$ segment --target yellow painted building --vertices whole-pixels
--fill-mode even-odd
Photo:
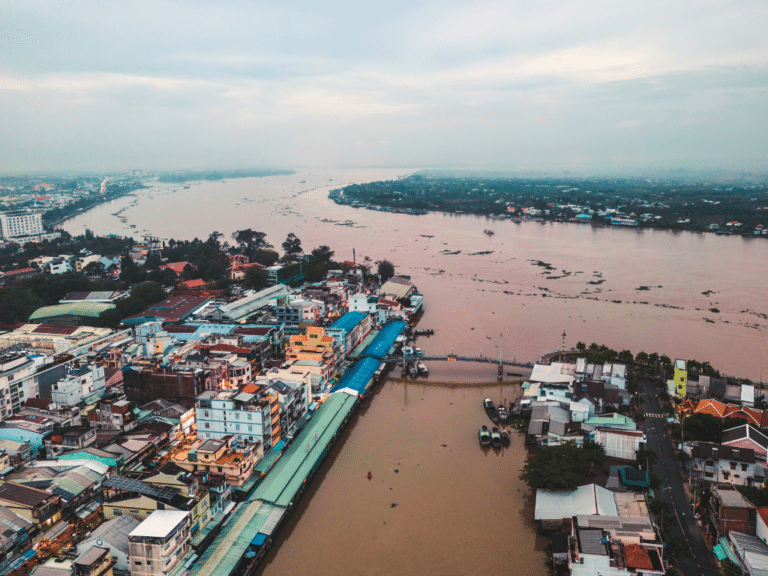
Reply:
[[[674,385],[675,395],[679,398],[684,398],[687,394],[687,375],[686,360],[676,359],[674,366]]]

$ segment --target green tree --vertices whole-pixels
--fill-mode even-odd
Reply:
[[[635,360],[637,364],[643,365],[647,365],[649,362],[649,356],[646,352],[642,351],[636,355]]]
[[[304,272],[306,276],[306,280],[309,282],[319,282],[325,278],[328,270],[324,264],[319,261],[313,260],[304,265]]]
[[[588,468],[590,464],[602,465],[605,461],[605,450],[600,446],[587,440],[581,448],[572,443],[567,443],[557,446],[540,448],[528,456],[526,463],[520,475],[520,479],[524,481],[533,489],[560,490],[573,490],[578,487],[580,474]]]
[[[121,261],[121,268],[120,279],[127,284],[131,285],[143,281],[146,275],[145,271],[139,268],[130,257],[124,256]]]
[[[725,558],[722,563],[723,573],[724,576],[743,576],[743,573],[739,565],[738,565],[728,558]],[[669,574],[669,572],[666,573]]]
[[[581,341],[578,341],[576,345],[576,349],[582,354],[586,353],[586,348],[587,348],[585,343]]]
[[[32,291],[23,289],[20,287],[11,285],[10,287],[0,288],[0,322],[7,324],[12,324],[18,322],[26,322],[31,314],[39,308],[45,305],[43,301]]]
[[[634,355],[628,350],[622,350],[618,355],[619,361],[625,364],[632,364],[634,361]]]
[[[685,417],[684,426],[685,442],[696,441],[719,443],[723,429],[723,421],[716,417],[707,414],[695,413]]]
[[[273,247],[266,240],[266,234],[263,232],[255,231],[249,228],[244,230],[240,230],[233,233],[232,237],[240,248],[242,252],[250,254],[257,249],[270,249]]]
[[[690,547],[686,540],[678,537],[673,539],[667,543],[665,550],[666,557],[673,559],[677,559],[683,557],[687,557],[690,553]]]
[[[378,265],[378,272],[380,280],[382,284],[394,276],[395,272],[395,269],[393,264],[387,260],[381,260]]]
[[[322,245],[312,250],[311,257],[327,267],[329,265],[335,253],[328,245]]]
[[[167,295],[165,291],[159,283],[155,282],[145,282],[132,288],[130,294],[132,297],[141,299],[145,304],[145,306],[159,302],[165,299]]]
[[[268,274],[264,269],[257,266],[253,266],[247,269],[243,282],[243,287],[247,289],[261,290],[269,285],[269,278]]]
[[[283,250],[286,256],[292,257],[302,253],[303,251],[301,244],[301,240],[293,233],[289,233],[286,238],[282,245]]]
[[[267,249],[255,249],[251,255],[251,262],[258,263],[266,267],[274,265],[280,258],[279,253],[273,250]]]
[[[98,316],[97,326],[108,328],[115,330],[118,328],[123,318],[123,316],[119,308],[112,308],[104,311]]]

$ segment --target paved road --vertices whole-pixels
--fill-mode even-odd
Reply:
[[[693,516],[691,506],[688,500],[680,474],[671,439],[663,426],[664,418],[648,416],[643,424],[647,439],[647,447],[658,454],[657,462],[651,466],[651,471],[662,479],[661,499],[672,505],[676,524],[671,530],[666,527],[669,540],[680,537],[687,539],[691,549],[691,555],[678,560],[678,567],[685,576],[718,576],[719,572],[712,560],[712,555],[706,545]],[[642,408],[645,413],[662,414],[654,383],[640,381],[644,401]]]

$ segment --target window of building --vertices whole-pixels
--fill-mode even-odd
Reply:
[[[732,470],[736,470],[737,464],[734,462],[730,462],[730,469]]]
[[[208,429],[210,429],[210,423],[206,422],[205,424],[205,428]]]
[[[113,511],[113,515],[116,516],[122,516],[122,510],[116,509]]]

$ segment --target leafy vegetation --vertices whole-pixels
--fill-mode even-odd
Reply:
[[[736,219],[750,230],[764,221],[758,209],[767,189],[765,185],[754,187],[735,182],[724,188],[713,184],[670,180],[624,179],[518,178],[503,174],[490,174],[479,177],[473,174],[450,175],[434,173],[420,173],[402,179],[351,185],[331,192],[330,196],[336,203],[380,207],[394,211],[409,210],[437,210],[452,213],[465,213],[490,216],[503,215],[521,215],[521,207],[530,207],[540,211],[540,217],[546,219],[571,219],[583,209],[593,211],[593,223],[607,222],[607,210],[647,215],[641,225],[649,228],[707,230],[710,224],[724,225]]]
[[[520,479],[526,482],[531,489],[558,490],[573,490],[578,487],[581,474],[587,471],[591,465],[601,465],[605,463],[605,452],[602,446],[587,440],[581,448],[572,443],[567,443],[557,446],[540,448],[528,455],[526,463],[520,475]]]
[[[381,260],[378,265],[378,272],[380,280],[382,284],[394,276],[395,272],[395,269],[393,264],[387,260]]]

